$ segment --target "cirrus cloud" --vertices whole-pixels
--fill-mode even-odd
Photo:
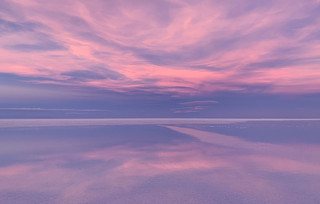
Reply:
[[[267,87],[263,92],[280,93],[318,93],[320,84],[319,59],[319,17],[320,5],[318,1],[311,0],[305,1],[301,0],[262,1],[243,0],[236,5],[234,1],[214,1],[204,0],[200,1],[160,0],[152,1],[140,0],[135,2],[94,0],[89,2],[85,1],[55,1],[44,4],[40,1],[1,1],[5,9],[0,9],[0,72],[33,77],[44,77],[54,79],[38,83],[52,83],[64,85],[76,85],[102,88],[114,91],[126,92],[134,90],[150,91],[156,93],[195,94],[219,91],[252,91],[249,87]]]

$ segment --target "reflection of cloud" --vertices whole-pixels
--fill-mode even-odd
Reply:
[[[0,167],[0,176],[3,177],[8,177],[17,176],[22,174],[22,175],[29,171],[29,170],[33,168],[33,166],[31,165],[11,165],[13,166],[4,167]]]
[[[256,164],[258,168],[262,168],[267,167],[268,170],[279,172],[283,171],[289,173],[306,173],[311,174],[320,175],[320,163],[314,164],[312,162],[319,161],[316,155],[320,153],[320,146],[315,150],[305,152],[304,154],[309,157],[308,159],[301,157],[301,153],[296,151],[298,147],[294,146],[274,144],[255,142],[251,142],[238,138],[215,133],[208,132],[186,128],[167,126],[165,126],[178,132],[193,136],[203,142],[226,147],[231,147],[231,148],[240,150],[242,149],[248,151],[249,156],[244,156],[243,158],[235,156],[240,160],[252,162]]]
[[[315,163],[296,160],[297,159],[278,158],[274,156],[273,157],[267,156],[259,156],[251,155],[244,158],[245,160],[256,164],[256,167],[265,170],[263,171],[280,172],[296,174],[303,174],[320,175],[320,165],[319,163]],[[269,150],[272,151],[272,149]],[[320,152],[319,150],[318,153]]]
[[[298,146],[251,142],[229,136],[186,128],[167,126],[172,130],[198,138],[201,142],[180,140],[174,144],[150,144],[138,146],[130,145],[112,145],[108,147],[102,146],[98,149],[84,150],[73,152],[59,152],[59,146],[53,151],[46,152],[43,150],[30,155],[28,161],[20,161],[19,165],[15,164],[0,167],[0,197],[8,198],[7,192],[19,200],[21,192],[29,192],[30,197],[36,193],[41,193],[54,203],[142,203],[146,201],[154,203],[174,203],[187,200],[196,203],[210,203],[214,201],[218,203],[225,203],[227,198],[228,203],[311,203],[315,200],[319,200],[318,192],[320,171],[320,162],[318,158],[320,151],[319,146],[314,145],[311,150],[307,148],[300,152]],[[108,140],[108,132],[103,139]],[[9,199],[7,203],[16,203]],[[88,140],[93,139],[88,135]],[[133,136],[128,133],[127,137]],[[148,135],[144,135],[147,140]]]

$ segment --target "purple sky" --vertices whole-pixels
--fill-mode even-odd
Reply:
[[[320,0],[279,0],[275,1],[249,0],[232,1],[198,0],[179,1],[147,0],[128,1],[118,0],[96,0],[84,1],[58,0],[45,2],[38,0],[0,0],[0,118],[33,117],[64,117],[68,118],[81,117],[318,117],[320,113],[318,106],[320,102]]]

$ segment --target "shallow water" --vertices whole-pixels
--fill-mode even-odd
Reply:
[[[175,203],[320,203],[320,122],[304,120],[285,121],[281,120],[272,121],[206,120],[193,122],[189,120],[140,120],[136,122],[129,120],[119,120],[97,121],[88,119],[78,122],[72,119],[62,123],[55,120],[25,121],[0,120],[0,203],[45,203]]]

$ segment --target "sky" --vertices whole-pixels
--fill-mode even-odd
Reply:
[[[59,0],[51,1],[29,0],[0,0],[0,118],[93,118],[116,117],[264,117],[317,118],[320,114],[320,46],[320,0],[240,0],[236,1],[198,0],[134,0],[93,0],[87,1]]]

